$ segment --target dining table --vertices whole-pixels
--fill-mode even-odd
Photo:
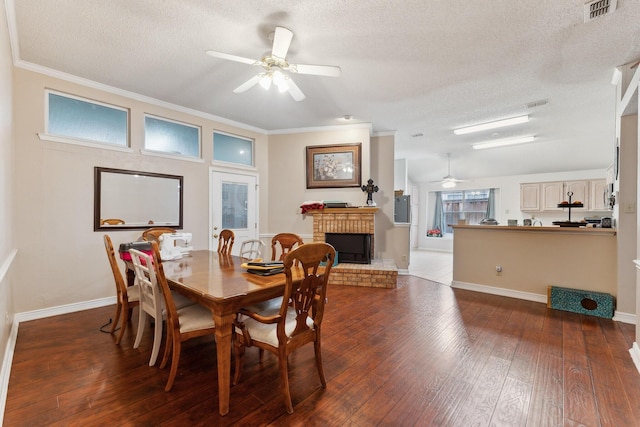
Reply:
[[[236,314],[240,308],[284,295],[285,277],[283,273],[265,276],[247,272],[246,263],[248,259],[206,250],[196,250],[177,260],[162,260],[163,267],[168,284],[171,289],[210,309],[215,323],[215,331],[218,375],[219,411],[220,415],[226,415],[229,411],[231,372],[232,329]],[[294,281],[302,277],[302,273],[293,268],[292,275]]]

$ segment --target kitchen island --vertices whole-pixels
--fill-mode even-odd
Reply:
[[[615,297],[617,282],[617,259],[616,228],[557,227],[478,225],[453,225],[453,276],[452,287],[460,288],[542,302],[547,302],[547,286],[554,286],[609,293]]]

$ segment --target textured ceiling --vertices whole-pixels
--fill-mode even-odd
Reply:
[[[336,0],[230,1],[194,0],[50,0],[44,1],[6,0],[17,65],[41,66],[211,114],[267,131],[345,124],[338,118],[349,113],[355,123],[371,123],[374,132],[396,132],[396,159],[407,158],[410,178],[417,183],[442,178],[447,173],[446,153],[452,153],[451,172],[457,179],[574,170],[606,168],[612,161],[615,132],[615,88],[610,84],[614,68],[640,58],[640,1],[619,0],[616,12],[584,24],[582,0],[541,0],[534,2],[507,0],[408,0],[397,2],[386,0],[352,1]],[[292,63],[337,65],[343,69],[341,78],[298,75],[292,77],[308,98],[298,103],[273,88],[268,92],[257,86],[240,95],[231,91],[261,70],[257,67],[215,58],[204,54],[209,49],[257,59],[270,50],[269,32],[282,25],[295,32],[287,58]],[[456,137],[453,128],[530,112],[531,122],[497,131]],[[521,146],[476,151],[470,148],[474,141],[534,134],[539,141]],[[545,106],[529,107],[525,104],[547,99]]]

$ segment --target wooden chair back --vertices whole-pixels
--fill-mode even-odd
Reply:
[[[292,233],[279,233],[272,238],[271,246],[272,250],[272,255],[271,260],[284,260],[285,256],[293,249],[304,244],[303,239],[296,234]],[[278,246],[280,249],[278,252]],[[277,255],[279,251],[281,253]]]
[[[177,233],[175,229],[168,227],[153,227],[146,230],[142,233],[142,239],[146,241],[156,241],[159,245],[159,237],[163,234],[168,233],[172,234]]]
[[[231,253],[235,238],[234,232],[228,229],[224,229],[219,232],[218,245],[217,252],[224,254],[231,254]]]

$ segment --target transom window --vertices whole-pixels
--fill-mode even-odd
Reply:
[[[254,140],[219,132],[213,132],[213,160],[249,166],[253,166],[253,141]]]
[[[145,149],[168,154],[200,158],[200,128],[196,126],[167,119],[145,115]]]
[[[129,114],[127,109],[62,93],[46,90],[46,116],[45,133],[48,135],[95,143],[114,145],[125,147],[129,147],[128,134],[128,126]]]

